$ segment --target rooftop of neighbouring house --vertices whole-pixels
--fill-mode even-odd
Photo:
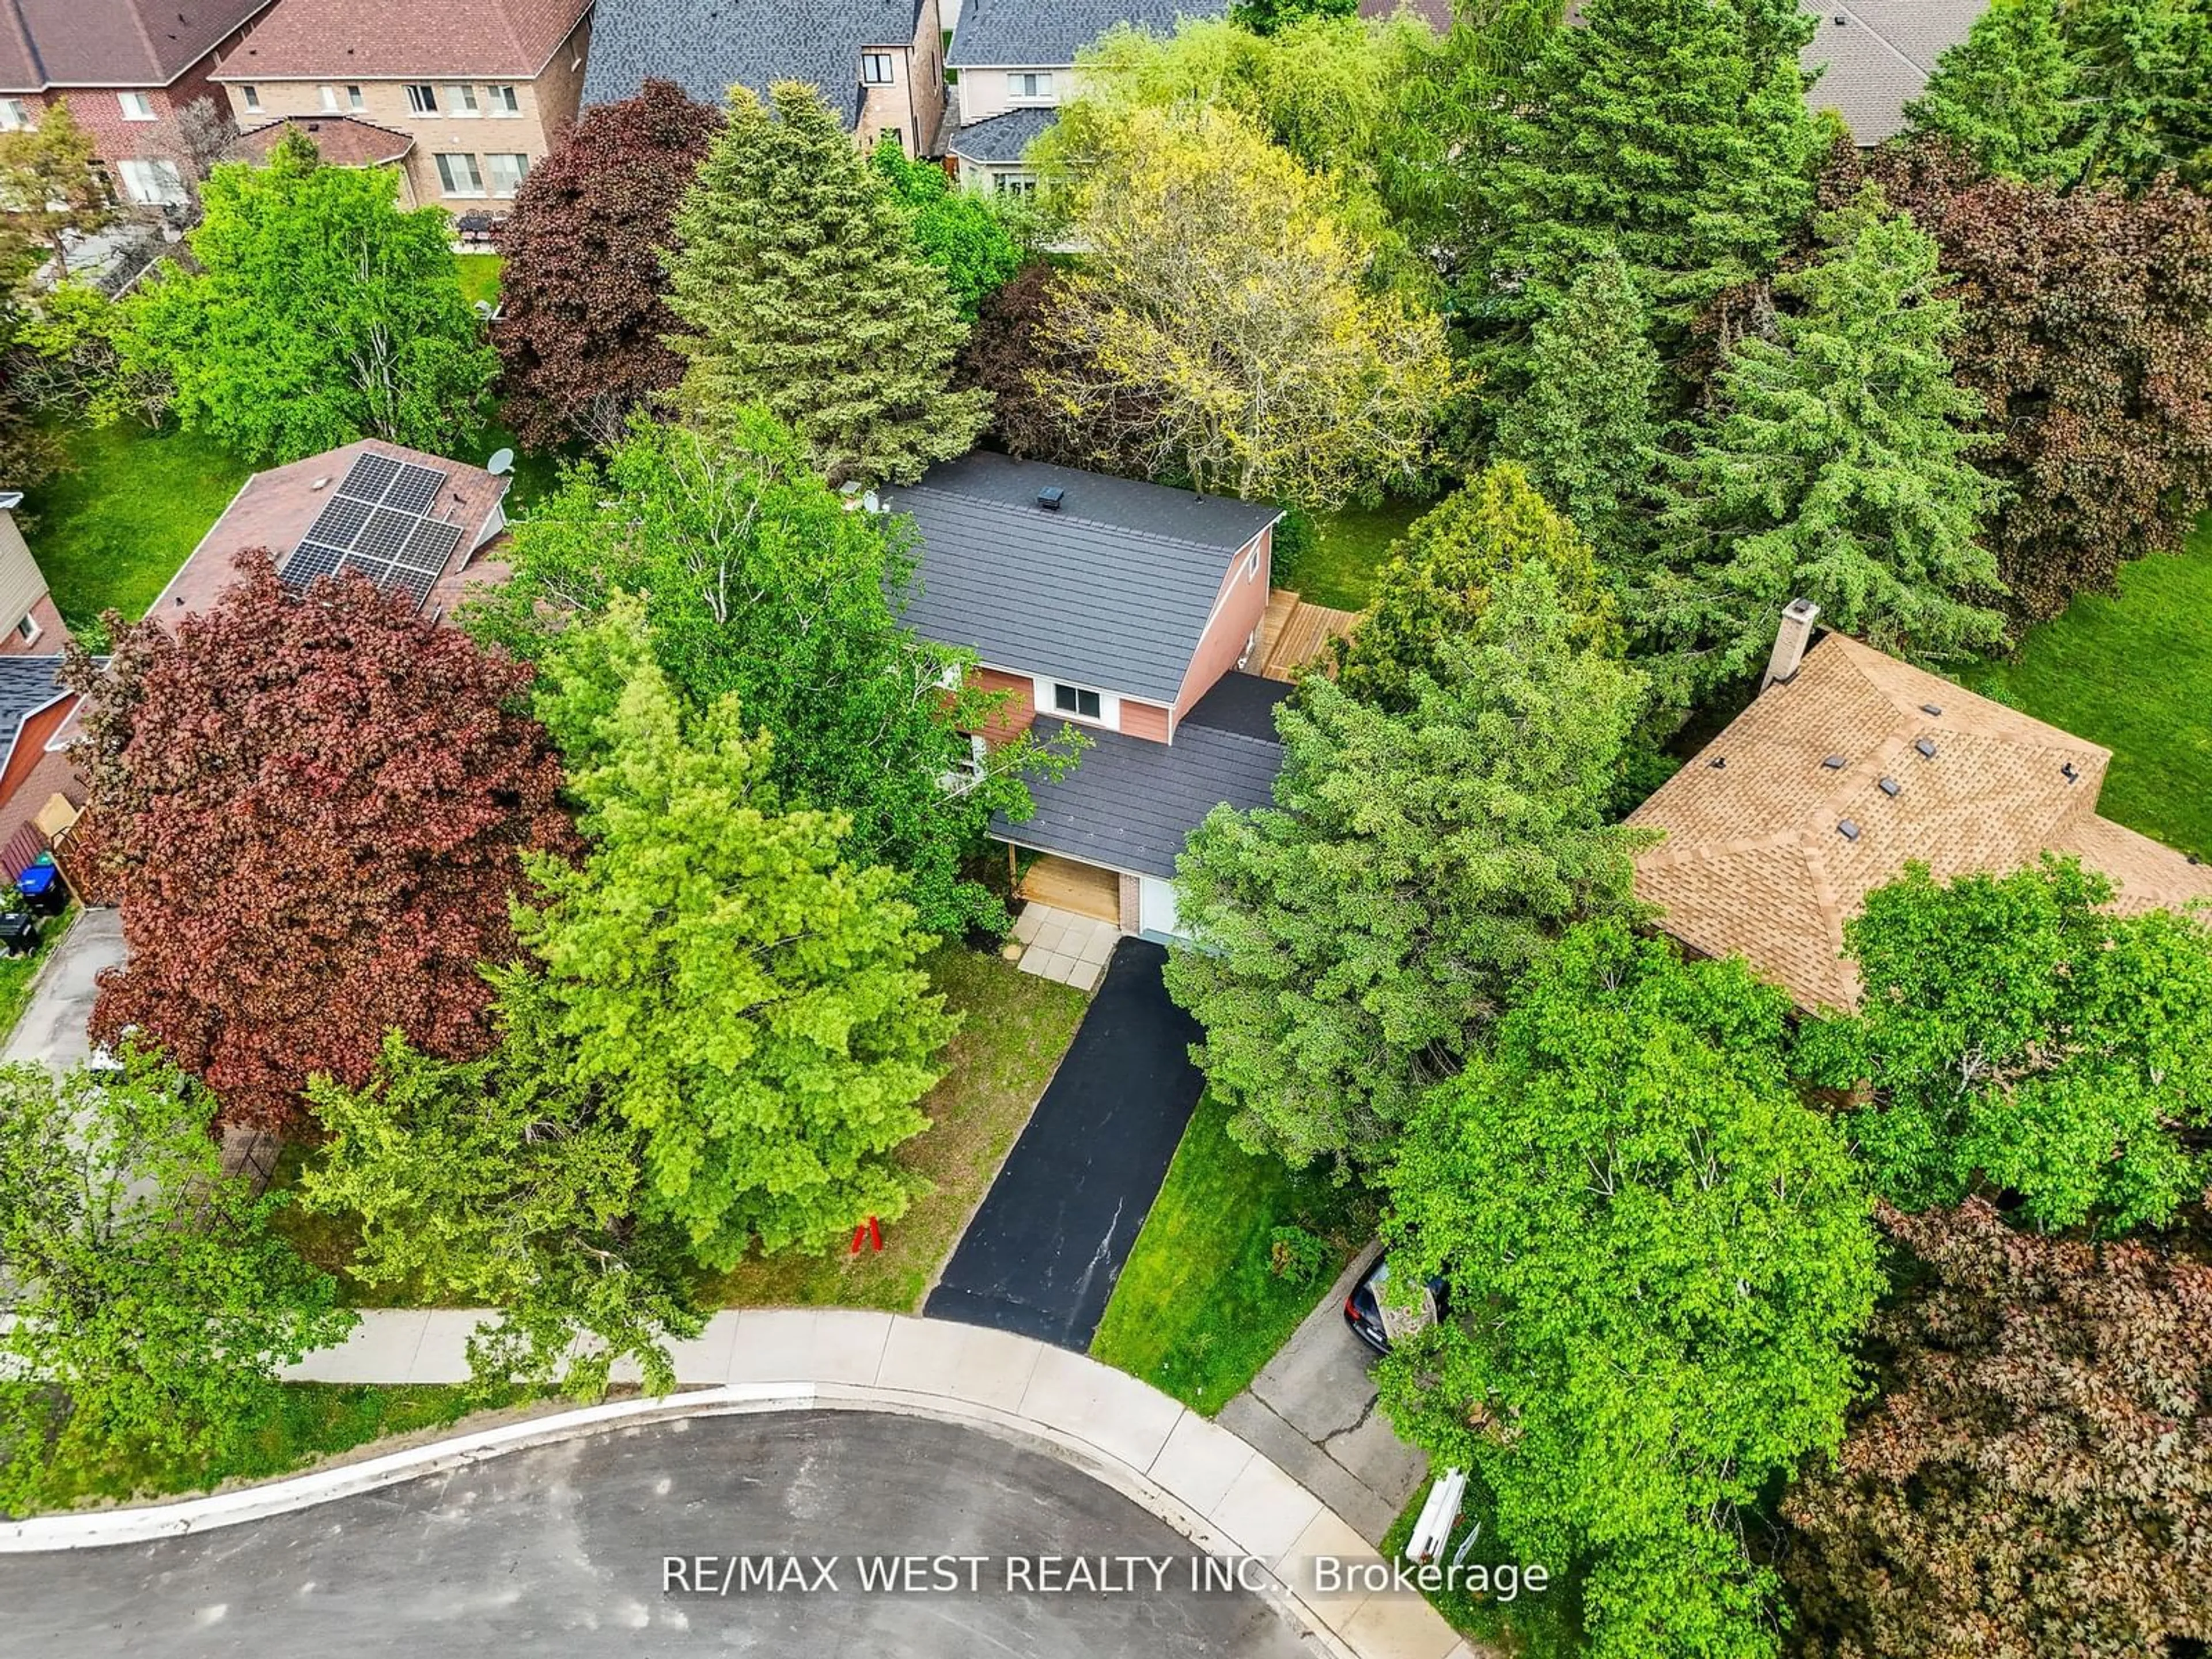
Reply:
[[[536,78],[590,7],[592,0],[473,0],[467,5],[439,4],[436,0],[389,0],[366,5],[360,0],[279,0],[239,47],[226,56],[218,80],[250,82],[291,77],[380,78],[483,76],[521,82]]]
[[[1629,817],[1630,824],[1666,831],[1665,840],[1637,857],[1636,893],[1663,909],[1662,927],[1705,955],[1740,954],[1806,1009],[1851,1006],[1860,991],[1855,968],[1844,956],[1843,924],[1862,908],[1867,893],[1899,878],[1910,860],[1925,864],[1941,881],[1972,872],[2002,873],[2033,865],[2044,851],[2074,854],[2114,881],[2117,908],[2133,912],[2212,897],[2212,869],[2096,814],[2097,799],[2111,757],[2106,750],[1832,632],[1816,638],[1793,678],[1770,685],[1735,721]]]
[[[405,588],[433,617],[449,612],[469,586],[501,582],[507,568],[482,552],[505,531],[502,501],[512,480],[481,468],[377,440],[362,440],[337,449],[252,475],[147,613],[163,622],[209,609],[235,579],[235,557],[247,550],[267,549],[288,582],[297,585],[337,568],[359,570],[390,589]]]
[[[1171,878],[1187,839],[1218,804],[1247,810],[1268,804],[1283,753],[1273,727],[1273,709],[1294,690],[1291,684],[1233,672],[1224,676],[1178,724],[1171,745],[1106,731],[1088,732],[1091,744],[1058,782],[1030,781],[1035,815],[1018,823],[994,815],[989,834],[1000,840],[1120,871]]]
[[[1826,4],[1803,0],[1805,9],[1817,15],[1816,33],[1800,53],[1802,67],[1821,71],[1807,100],[1815,110],[1833,109],[1841,114],[1858,144],[1869,147],[1905,130],[1905,106],[1921,94],[1938,58],[1946,48],[1964,40],[1989,0],[1826,0]]]
[[[0,656],[0,768],[17,738],[24,721],[31,715],[69,694],[58,678],[64,659],[59,653]]]
[[[1449,32],[1454,22],[1453,0],[1359,0],[1358,12],[1362,18],[1379,20],[1393,16],[1401,10],[1409,11],[1439,34]]]
[[[243,155],[256,160],[264,159],[287,131],[295,131],[314,143],[323,162],[339,167],[368,167],[398,161],[414,147],[412,136],[355,116],[316,114],[282,117],[243,131],[238,144]]]
[[[982,452],[935,467],[914,486],[884,491],[884,505],[912,518],[919,532],[915,587],[908,598],[906,622],[926,638],[975,649],[984,665],[1045,675],[1168,704],[1175,702],[1233,558],[1281,515],[1278,508]],[[1039,504],[1044,491],[1061,491],[1056,510]]]
[[[850,126],[857,118],[861,100],[860,54],[864,47],[909,46],[915,40],[921,13],[920,0],[598,0],[583,95],[586,106],[635,97],[649,76],[675,80],[693,99],[720,107],[732,86],[743,84],[764,97],[772,83],[787,80],[814,84]]]
[[[1020,161],[1030,143],[1057,120],[1058,109],[1048,106],[1025,106],[1005,112],[963,126],[954,131],[945,145],[950,153],[966,161],[1001,164]]]
[[[10,0],[0,11],[0,92],[16,94],[70,87],[148,88],[165,86],[191,68],[269,3],[269,0]]]
[[[946,61],[951,67],[1049,67],[1073,65],[1079,52],[1118,24],[1126,23],[1161,37],[1173,34],[1181,19],[1218,17],[1227,11],[1227,0],[1057,0],[1056,3],[1041,4],[1036,0],[965,0]]]

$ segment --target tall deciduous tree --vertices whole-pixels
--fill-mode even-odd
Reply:
[[[1285,753],[1272,807],[1245,813],[1217,807],[1178,861],[1178,915],[1191,940],[1170,956],[1167,987],[1206,1030],[1195,1056],[1213,1092],[1237,1111],[1231,1130],[1249,1148],[1277,1150],[1296,1165],[1322,1156],[1379,1159],[1423,1086],[1455,1073],[1495,1012],[1506,988],[1551,937],[1581,915],[1632,914],[1631,855],[1639,835],[1604,823],[1602,809],[1641,696],[1640,676],[1576,642],[1577,624],[1547,568],[1536,565],[1499,579],[1466,641],[1440,652],[1441,678],[1413,677],[1408,710],[1389,713],[1316,676],[1277,714]]]
[[[421,1299],[494,1309],[498,1316],[471,1339],[471,1369],[480,1382],[496,1387],[521,1380],[596,1398],[619,1360],[636,1363],[648,1392],[666,1394],[677,1382],[666,1340],[696,1337],[705,1323],[689,1287],[690,1257],[674,1229],[643,1219],[642,1133],[574,1079],[572,1046],[558,1035],[543,984],[521,969],[498,974],[500,1045],[489,1057],[462,1063],[430,1060],[391,1033],[368,1085],[355,1091],[319,1075],[307,1092],[327,1138],[301,1180],[301,1200],[307,1212],[352,1218],[362,1240],[349,1272],[364,1285],[402,1287]]]
[[[698,168],[720,117],[665,79],[647,79],[634,98],[592,106],[554,152],[530,169],[501,234],[503,270],[501,314],[492,335],[502,364],[503,416],[526,445],[546,449],[581,434],[604,442],[619,433],[631,409],[680,381],[684,362],[664,341],[676,324],[665,304],[662,252],[672,245],[673,214]]]
[[[952,362],[967,333],[942,276],[923,257],[906,215],[812,87],[781,82],[770,90],[771,111],[747,89],[733,88],[725,122],[674,220],[678,248],[669,261],[669,307],[684,330],[669,342],[689,362],[679,399],[704,424],[726,423],[747,407],[766,407],[805,441],[815,465],[835,482],[911,481],[931,464],[966,452],[988,418],[988,400],[978,393],[948,390]]]
[[[1076,226],[1092,258],[1064,281],[1048,328],[1066,352],[1053,387],[1071,417],[1091,424],[1139,410],[1145,431],[1102,430],[1098,447],[1109,452],[1147,443],[1153,471],[1188,477],[1200,490],[1322,507],[1419,477],[1428,463],[1427,434],[1454,381],[1439,319],[1392,295],[1364,292],[1372,248],[1346,224],[1330,187],[1235,114],[1204,108],[1185,115],[1140,111],[1121,127],[1082,186]]]
[[[1377,1374],[1391,1422],[1441,1465],[1468,1467],[1492,1496],[1498,1539],[1524,1560],[1582,1566],[1590,1654],[1606,1659],[1763,1655],[1776,1650],[1771,1574],[1747,1559],[1738,1514],[1808,1453],[1833,1449],[1856,1378],[1851,1347],[1880,1288],[1869,1200],[1840,1132],[1796,1095],[1784,1065],[1788,1001],[1735,961],[1683,963],[1667,943],[1603,922],[1576,928],[1531,971],[1497,1030],[1492,1050],[1419,1101],[1389,1170],[1385,1231],[1395,1282],[1446,1281],[1449,1317],[1397,1345]]]
[[[59,261],[66,258],[67,234],[94,232],[114,216],[110,195],[96,167],[97,155],[91,136],[78,124],[65,98],[40,111],[38,125],[0,134],[0,221],[8,234]]]
[[[497,362],[462,293],[445,210],[398,207],[398,175],[386,169],[323,166],[311,142],[294,133],[278,143],[265,166],[219,165],[202,189],[203,221],[189,240],[197,270],[173,272],[137,289],[125,301],[134,328],[125,342],[125,368],[166,376],[176,388],[173,408],[185,429],[206,432],[254,463],[289,461],[370,435],[421,448],[444,449],[481,425]]]
[[[1961,147],[1986,171],[2040,183],[2065,184],[2079,177],[2085,161],[2080,144],[2069,143],[2076,100],[2073,69],[2061,31],[2059,0],[2002,0],[1975,20],[1966,40],[1942,52],[1922,95],[1905,107],[1914,133],[1935,136]]]
[[[915,964],[927,944],[890,870],[849,862],[842,816],[785,806],[770,779],[769,738],[746,731],[738,698],[726,695],[701,714],[686,714],[652,655],[641,611],[626,603],[563,635],[537,705],[568,757],[590,853],[581,867],[538,854],[530,860],[544,908],[516,908],[515,927],[543,966],[542,1020],[569,1048],[567,1084],[594,1091],[643,1138],[646,1216],[678,1228],[702,1263],[727,1269],[757,1243],[765,1249],[828,1245],[867,1218],[902,1214],[916,1186],[890,1154],[928,1124],[916,1103],[942,1073],[933,1057],[957,1025]]]
[[[963,319],[973,323],[982,303],[1007,283],[1021,267],[1024,251],[1009,223],[1015,198],[997,197],[955,185],[939,165],[908,159],[896,134],[886,131],[872,152],[868,161],[909,214],[915,241],[925,258],[942,273]]]
[[[1349,18],[1357,14],[1358,0],[1233,0],[1231,9],[1231,19],[1240,26],[1261,35],[1271,35],[1289,26],[1312,17]]]
[[[217,1093],[227,1121],[280,1127],[295,1115],[310,1073],[364,1083],[391,1029],[440,1058],[471,1058],[490,1045],[489,992],[478,965],[514,957],[507,905],[521,878],[520,853],[572,844],[556,797],[561,770],[543,729],[514,708],[529,671],[416,615],[406,598],[384,595],[360,578],[323,579],[297,599],[285,593],[266,555],[253,556],[215,607],[166,628],[152,620],[118,631],[114,659],[105,666],[73,651],[68,678],[84,693],[89,800],[114,870],[129,961],[103,975],[93,1030],[104,1041],[136,1026]]]
[[[2000,586],[1996,562],[1978,538],[1996,488],[1971,459],[1978,445],[1966,428],[1981,411],[1980,400],[1955,384],[1947,348],[1962,331],[1958,301],[1937,297],[1936,245],[1871,191],[1820,222],[1823,252],[1774,283],[1785,303],[1772,340],[1749,337],[1738,344],[1719,377],[1720,410],[1697,432],[1660,535],[1666,564],[1643,599],[1653,634],[1674,649],[1688,684],[1699,688],[1752,672],[1771,642],[1772,615],[1795,596],[1817,601],[1826,622],[1886,651],[1933,661],[1957,659],[2002,641],[2004,617],[1981,601]]]
[[[1914,1261],[1910,1290],[1875,1324],[1888,1383],[1844,1442],[1837,1469],[1817,1473],[1790,1494],[1785,1511],[1796,1529],[1784,1563],[1799,1613],[1800,1650],[1814,1659],[1910,1653],[1928,1659],[2120,1659],[2191,1651],[2212,1633],[2212,1267],[2136,1243],[2101,1246],[2018,1234],[1984,1201],[1972,1200],[1956,1211],[1881,1218]]]
[[[127,1048],[121,1074],[78,1069],[58,1080],[42,1066],[0,1067],[0,1511],[17,1515],[74,1495],[72,1477],[125,1462],[198,1475],[236,1455],[279,1409],[280,1368],[343,1338],[356,1316],[336,1308],[333,1280],[307,1267],[270,1224],[284,1196],[258,1196],[246,1179],[226,1177],[210,1129],[214,1100],[174,1067],[151,1053]]]
[[[2000,877],[1968,876],[1941,887],[1921,866],[1870,896],[1844,933],[1865,988],[1860,1010],[1809,1026],[1803,1049],[1809,1074],[1833,1087],[1871,1091],[1851,1127],[1882,1194],[1907,1209],[1953,1203],[1978,1187],[2017,1195],[2021,1212],[2044,1227],[2163,1225],[2205,1185],[2209,1168],[2197,1143],[2212,1122],[2212,921],[2160,910],[2124,918],[2100,908],[2112,895],[2110,882],[2069,860]]]
[[[968,653],[917,639],[898,619],[913,570],[910,523],[896,516],[853,512],[810,469],[792,433],[753,410],[718,438],[639,420],[602,470],[580,470],[514,531],[512,580],[471,623],[477,634],[530,657],[544,653],[549,622],[602,614],[618,591],[644,595],[656,657],[695,709],[735,692],[750,719],[775,733],[774,777],[787,800],[846,815],[848,848],[858,862],[892,864],[927,927],[945,933],[1006,925],[1000,902],[962,870],[995,811],[1024,819],[1033,809],[1023,775],[1031,768],[1054,775],[1073,759],[1073,744],[1043,744],[1028,737],[1000,744],[978,763],[966,733],[988,729],[1005,697],[967,684]],[[957,791],[945,779],[972,773]]]
[[[1963,329],[1950,349],[1960,383],[1980,396],[1995,445],[1981,463],[2005,488],[1986,534],[2016,613],[2030,622],[2058,615],[2076,592],[2109,591],[2125,561],[2179,548],[2198,514],[2212,503],[2212,355],[2202,348],[2212,328],[2212,203],[2190,191],[2153,187],[2134,199],[2101,189],[2058,191],[2003,179],[1983,179],[1958,153],[1925,143],[1865,159],[1839,152],[1825,185],[1832,200],[1854,196],[1863,167],[1936,242],[1962,302]]]
[[[1631,519],[1656,466],[1661,431],[1654,404],[1662,364],[1649,338],[1649,315],[1619,255],[1608,252],[1576,276],[1555,309],[1536,323],[1532,330],[1528,389],[1498,415],[1496,448],[1500,458],[1522,464],[1537,489],[1568,515],[1583,533],[1615,550],[1633,532]]]
[[[1817,130],[1805,106],[1796,52],[1814,26],[1810,15],[1735,0],[1592,0],[1577,27],[1549,33],[1485,182],[1478,228],[1487,241],[1477,254],[1478,317],[1525,323],[1549,310],[1583,265],[1616,247],[1658,320],[1678,326],[1725,289],[1771,270],[1812,204],[1809,167],[1818,150]]]
[[[1576,645],[1617,654],[1622,643],[1613,598],[1588,542],[1533,489],[1523,470],[1508,462],[1489,468],[1414,522],[1377,574],[1374,598],[1350,636],[1332,642],[1339,684],[1351,696],[1394,711],[1412,707],[1417,677],[1448,680],[1447,663],[1455,645],[1469,635],[1490,605],[1493,587],[1524,566],[1540,562],[1548,568],[1570,621],[1570,637]]]
[[[1060,276],[1054,266],[1041,261],[1024,268],[984,302],[956,368],[956,383],[988,393],[993,405],[988,433],[995,446],[1015,456],[1079,466],[1087,464],[1126,475],[1142,476],[1149,456],[1140,440],[1148,429],[1152,399],[1131,392],[1121,399],[1126,405],[1094,424],[1075,422],[1048,387],[1070,371],[1067,349],[1054,338],[1049,325]],[[1107,433],[1131,434],[1120,450],[1102,450],[1099,437]]]

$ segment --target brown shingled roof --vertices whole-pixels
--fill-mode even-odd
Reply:
[[[2046,849],[2075,854],[2115,881],[2118,908],[2132,912],[2212,897],[2212,870],[2095,815],[2110,751],[1844,638],[1831,633],[1816,641],[1792,679],[1770,687],[1710,745],[1630,816],[1630,823],[1666,830],[1666,840],[1637,858],[1636,893],[1664,910],[1660,924],[1690,947],[1712,956],[1739,954],[1806,1008],[1851,1006],[1859,992],[1856,969],[1844,956],[1843,927],[1870,891],[1898,878],[1909,860],[1925,863],[1938,879],[2026,867]]]
[[[208,609],[236,579],[235,556],[249,549],[267,549],[281,568],[362,453],[376,453],[449,474],[430,516],[464,526],[463,535],[424,605],[426,615],[447,611],[467,585],[504,580],[507,567],[479,550],[499,546],[505,534],[502,501],[511,480],[476,466],[377,440],[362,440],[337,449],[252,475],[149,610],[148,617],[165,623]]]
[[[0,6],[0,92],[13,94],[70,87],[145,88],[167,86],[269,3],[269,0],[9,0]]]
[[[322,160],[331,165],[347,167],[374,166],[398,161],[415,146],[413,136],[356,117],[343,115],[304,115],[276,118],[243,131],[239,141],[240,152],[255,160],[264,159],[287,130],[296,130],[314,143]]]
[[[535,77],[589,8],[590,0],[476,0],[459,7],[430,0],[279,0],[239,47],[227,55],[217,79],[228,82],[288,78],[492,76],[523,81]]]

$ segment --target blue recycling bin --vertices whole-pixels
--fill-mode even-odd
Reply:
[[[29,909],[37,914],[49,915],[59,915],[65,907],[68,895],[58,869],[46,854],[26,869],[16,878],[16,889]]]

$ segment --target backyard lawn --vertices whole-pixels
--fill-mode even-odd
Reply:
[[[463,254],[458,256],[461,283],[465,296],[471,303],[482,302],[496,303],[499,299],[501,259],[498,254]]]
[[[1358,1189],[1334,1185],[1322,1169],[1293,1173],[1277,1156],[1244,1153],[1226,1134],[1230,1112],[1208,1096],[1201,1098],[1114,1292],[1091,1349],[1093,1355],[1211,1415],[1245,1387],[1313,1308],[1343,1265],[1374,1231],[1373,1206]],[[1272,1269],[1276,1231],[1296,1226],[1322,1241],[1323,1254],[1309,1277],[1286,1279]]]
[[[1330,608],[1353,611],[1363,609],[1371,596],[1373,580],[1391,543],[1434,503],[1391,501],[1374,507],[1351,507],[1317,517],[1318,539],[1302,556],[1279,563],[1273,574],[1275,586],[1297,591],[1306,602]]]
[[[723,1306],[836,1304],[915,1313],[1043,1092],[1080,1022],[1088,999],[1074,988],[1024,973],[998,957],[950,945],[935,953],[928,963],[934,984],[967,1018],[947,1051],[950,1074],[922,1103],[933,1125],[901,1152],[902,1161],[935,1187],[884,1231],[884,1249],[852,1255],[843,1245],[824,1255],[787,1255],[745,1261],[712,1288],[708,1300]]]
[[[125,421],[105,428],[70,428],[62,436],[76,470],[58,477],[28,504],[38,518],[30,543],[60,611],[74,626],[89,623],[110,607],[134,620],[142,616],[232,498],[251,470],[210,440],[172,430],[155,432]]]
[[[2181,556],[2145,557],[2124,569],[2117,597],[2077,599],[2063,617],[2028,632],[2015,659],[1963,675],[1968,685],[2114,751],[2114,758],[2102,791],[2100,809],[2106,817],[2201,858],[2212,859],[2212,515],[2207,515]]]

